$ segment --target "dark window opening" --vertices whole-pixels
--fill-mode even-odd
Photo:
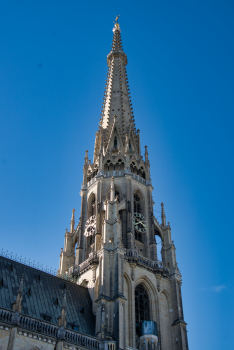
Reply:
[[[80,307],[79,312],[83,314],[84,314],[84,307]]]
[[[114,142],[114,148],[117,149],[117,137],[115,135]]]
[[[91,216],[95,215],[95,208],[96,210],[95,205],[95,197],[93,197],[91,203],[91,213],[90,211]]]
[[[129,152],[132,153],[132,151],[131,142],[129,140]],[[129,114],[129,113],[128,112],[128,114]]]
[[[142,233],[135,229],[135,239],[141,242],[143,242]]]
[[[14,265],[10,264],[7,269],[9,270],[7,271],[13,271],[13,266]]]
[[[119,191],[115,189],[115,198],[119,199]]]
[[[41,316],[43,319],[44,320],[48,322],[51,322],[52,318],[52,316],[45,314],[41,314]]]
[[[28,288],[25,293],[26,296],[29,297],[31,296],[31,290],[32,289]]]
[[[53,305],[58,306],[59,305],[58,298],[54,298],[53,301]]]
[[[138,194],[134,194],[134,212],[137,213],[141,213],[142,210],[141,205],[141,200]]]
[[[67,324],[68,328],[69,328],[75,331],[79,331],[79,326],[75,324],[71,323],[69,323]]]
[[[137,286],[135,290],[135,307],[136,327],[136,333],[139,337],[140,335],[140,326],[142,321],[149,321],[150,319],[149,301],[149,297],[147,292],[143,286],[141,284]]]
[[[37,274],[35,277],[36,281],[39,282],[40,282],[41,278],[40,274]]]

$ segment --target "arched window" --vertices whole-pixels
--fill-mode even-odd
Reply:
[[[91,205],[91,216],[95,215],[95,196],[92,200]]]
[[[114,148],[117,149],[117,137],[115,135],[114,140]]]
[[[133,153],[132,152],[131,142],[129,140],[129,153]]]
[[[122,159],[118,159],[118,160],[115,165],[115,170],[119,171],[122,170],[120,171],[124,170],[124,161],[123,163]]]
[[[88,204],[89,202],[88,207],[88,211],[89,217],[94,216],[92,215],[96,215],[96,202],[95,195],[96,194],[92,193],[89,199]]]
[[[149,297],[147,292],[142,284],[141,284],[137,286],[135,290],[135,311],[136,329],[136,333],[139,337],[140,333],[140,326],[142,321],[148,321],[151,319],[150,318]]]
[[[87,176],[87,182],[89,182],[91,180],[92,176],[92,174],[90,170],[89,169]]]
[[[136,193],[134,195],[134,212],[137,213],[141,213],[142,211],[141,200],[140,196]]]
[[[119,200],[119,192],[116,188],[115,190],[115,199],[117,197]]]

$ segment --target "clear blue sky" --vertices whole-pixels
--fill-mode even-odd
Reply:
[[[107,67],[106,58],[111,46],[113,21],[117,14],[121,15],[120,21],[124,50],[128,56],[127,68],[137,128],[141,129],[141,146],[148,145],[154,191],[155,210],[160,210],[160,203],[164,201],[167,220],[171,223],[173,239],[177,249],[177,259],[183,278],[182,289],[185,319],[188,324],[188,337],[190,350],[233,350],[234,283],[233,278],[233,180],[234,176],[233,155],[234,146],[233,119],[234,72],[233,63],[234,1],[195,1],[132,1],[24,0],[1,0],[0,5],[0,227],[2,248],[58,269],[60,249],[63,245],[65,228],[69,228],[72,208],[76,209],[77,221],[80,213],[80,191],[83,161],[86,149],[93,153],[95,131],[97,131]]]

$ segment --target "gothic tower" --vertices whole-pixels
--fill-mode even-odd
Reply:
[[[93,304],[93,311],[96,316],[96,335],[104,340],[114,339],[117,349],[188,350],[186,324],[184,320],[181,292],[181,275],[177,265],[174,243],[171,238],[171,228],[166,219],[163,202],[161,206],[161,223],[154,217],[150,166],[147,146],[145,146],[145,155],[141,157],[140,131],[136,130],[126,69],[127,56],[123,51],[120,28],[117,20],[113,30],[113,38],[111,50],[107,57],[108,70],[100,121],[95,140],[93,163],[88,157],[88,150],[85,154],[83,170],[83,181],[81,189],[81,212],[79,224],[75,228],[75,212],[73,208],[70,228],[70,232],[66,231],[64,248],[61,252],[59,274],[67,274],[89,289]],[[157,255],[156,235],[162,242],[161,259]]]

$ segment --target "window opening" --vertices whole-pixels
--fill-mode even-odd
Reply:
[[[143,286],[141,284],[137,286],[135,290],[135,307],[136,327],[136,333],[139,337],[140,333],[140,325],[142,321],[149,321],[150,319],[149,301],[149,297],[147,292]]]
[[[91,204],[91,215],[90,216],[96,215],[95,214],[95,197],[93,197]]]
[[[141,213],[141,200],[138,194],[134,194],[134,212],[137,213]]]
[[[117,149],[117,137],[115,135],[114,142],[114,148]]]
[[[131,142],[129,140],[129,151],[131,154],[132,151]]]

